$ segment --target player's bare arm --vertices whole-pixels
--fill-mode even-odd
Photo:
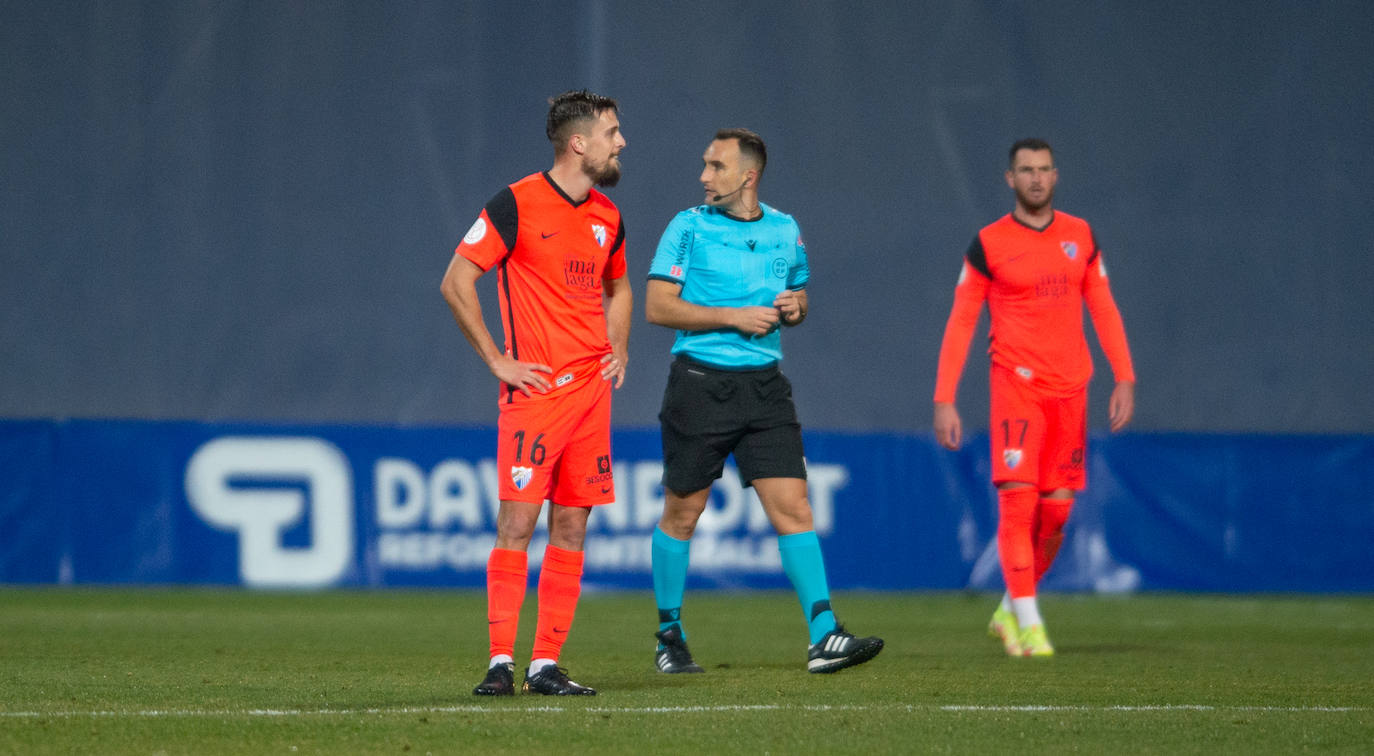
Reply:
[[[961,443],[962,430],[960,417],[954,404],[949,402],[935,402],[934,407],[934,429],[938,443],[945,448],[951,450],[957,450]]]
[[[782,324],[788,326],[798,326],[805,320],[809,309],[807,291],[803,290],[786,290],[778,294],[774,301],[773,306],[779,313]]]
[[[1134,395],[1135,381],[1123,381],[1117,383],[1109,399],[1109,419],[1111,432],[1115,433],[1124,428],[1133,418],[1134,408]]]
[[[552,386],[541,373],[552,373],[550,366],[534,363],[520,362],[504,354],[496,345],[485,325],[475,283],[484,272],[474,263],[461,255],[454,256],[441,284],[441,291],[464,335],[482,360],[499,380],[518,389],[528,397],[531,389],[544,393]]]
[[[646,290],[646,318],[650,323],[681,330],[708,330],[722,328],[732,328],[749,335],[764,335],[775,329],[780,321],[779,309],[771,306],[719,307],[707,307],[684,301],[680,296],[682,285],[662,280],[649,280]]]
[[[601,361],[603,366],[601,376],[603,380],[615,380],[614,386],[617,390],[623,385],[628,363],[628,338],[632,317],[632,293],[628,278],[622,277],[604,281],[603,286],[608,336],[612,349],[611,354],[604,356]]]

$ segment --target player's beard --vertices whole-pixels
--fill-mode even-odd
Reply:
[[[585,175],[592,179],[595,185],[599,187],[614,187],[618,182],[621,176],[621,170],[618,161],[615,157],[608,157],[606,163],[598,169],[584,163],[582,168]]]
[[[1028,211],[1034,212],[1038,212],[1051,205],[1053,196],[1053,188],[1050,188],[1043,193],[1042,199],[1034,200],[1027,194],[1017,190],[1017,199],[1019,204]]]

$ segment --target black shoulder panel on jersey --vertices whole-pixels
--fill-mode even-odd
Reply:
[[[992,278],[986,259],[986,254],[979,236],[975,235],[968,249],[965,254],[966,259],[971,266],[986,277],[990,279]]]
[[[616,236],[611,247],[611,256],[621,251],[624,243],[626,232],[623,217],[620,217]]]
[[[490,221],[501,236],[507,250],[513,250],[515,245],[518,227],[518,214],[517,205],[514,195],[509,186],[507,186],[494,195],[488,202],[485,208]]]
[[[1092,243],[1092,249],[1088,260],[1087,261],[1087,267],[1091,267],[1098,259],[1100,253],[1100,249],[1094,233],[1089,227],[1089,232]]]

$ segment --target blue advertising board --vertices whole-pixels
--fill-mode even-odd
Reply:
[[[266,425],[90,420],[0,422],[0,582],[72,584],[210,584],[268,588],[481,586],[495,532],[497,477],[494,428]],[[1088,488],[1077,501],[1060,558],[1046,579],[1046,590],[1374,591],[1374,505],[1359,495],[1374,488],[1374,439],[1361,436],[1239,436],[1148,434],[1092,438]],[[959,453],[945,452],[928,435],[806,433],[810,498],[835,589],[1001,589],[996,553],[996,499],[990,484],[986,436],[972,438]],[[616,503],[595,509],[585,544],[587,586],[646,590],[650,585],[650,536],[663,506],[658,434],[652,430],[617,430],[614,435]],[[754,496],[731,466],[715,488],[692,543],[690,581],[695,588],[774,588],[786,586],[773,531]],[[541,526],[530,549],[532,565],[538,563],[547,531]]]

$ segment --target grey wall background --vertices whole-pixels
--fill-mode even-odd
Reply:
[[[699,157],[717,126],[746,125],[764,134],[771,151],[762,198],[801,220],[813,263],[812,317],[784,340],[804,425],[820,429],[927,431],[936,355],[962,252],[975,230],[1011,209],[1001,175],[1011,140],[1037,134],[1055,144],[1061,179],[1056,206],[1091,220],[1106,251],[1139,371],[1137,430],[1374,432],[1371,239],[1374,235],[1374,12],[1363,2],[1128,4],[1090,2],[782,2],[661,4],[614,0],[562,2],[5,2],[0,19],[0,416],[173,418],[410,424],[494,422],[496,385],[462,338],[436,288],[455,245],[488,197],[504,184],[552,164],[542,129],[548,95],[586,86],[621,100],[626,176],[610,194],[626,214],[637,303],[629,383],[616,399],[618,425],[654,426],[672,333],[642,323],[643,279],[658,236],[674,211],[700,202]],[[960,393],[966,423],[986,421],[986,374],[980,333]],[[1099,352],[1092,423],[1103,427],[1110,374]]]

